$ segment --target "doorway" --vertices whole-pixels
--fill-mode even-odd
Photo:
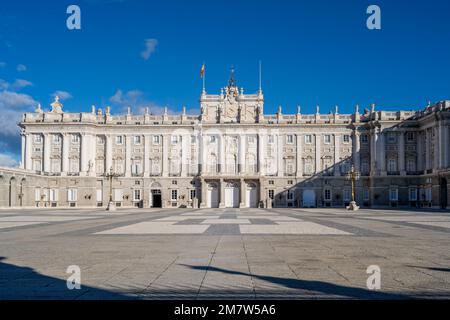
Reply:
[[[227,183],[226,187],[225,188],[225,207],[230,208],[238,208],[239,206],[239,187],[234,183]]]
[[[152,199],[152,203],[151,207],[154,208],[161,208],[162,206],[162,199],[161,190],[159,189],[152,189],[151,191]]]
[[[441,178],[440,181],[440,203],[441,209],[446,209],[448,204],[448,196],[447,179],[445,178]]]
[[[251,183],[247,185],[246,196],[246,206],[251,208],[255,208],[258,206],[257,195],[257,188],[255,184]]]
[[[308,189],[307,189],[303,191],[303,199],[302,197],[303,203],[303,207],[309,208],[314,207],[316,207],[316,199],[314,190]]]
[[[207,207],[210,208],[217,208],[219,207],[218,194],[218,188],[216,184],[214,183],[212,183],[208,185],[207,194]]]

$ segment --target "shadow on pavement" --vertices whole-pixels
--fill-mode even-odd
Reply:
[[[291,278],[286,278],[253,274],[249,274],[244,272],[234,271],[216,267],[183,265],[196,270],[202,270],[210,272],[218,272],[235,275],[242,275],[255,278],[290,289],[303,290],[311,292],[311,298],[321,298],[320,295],[322,295],[326,298],[331,296],[331,298],[362,299],[383,299],[387,300],[410,299],[414,298],[408,295],[407,295],[368,290],[368,289],[344,286],[321,281],[302,280]]]

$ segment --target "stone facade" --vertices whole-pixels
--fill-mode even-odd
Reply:
[[[111,197],[117,206],[126,207],[317,207],[345,207],[351,199],[351,188],[346,176],[352,166],[362,175],[356,184],[356,200],[362,207],[419,207],[450,208],[450,101],[441,101],[420,111],[376,111],[374,105],[360,113],[357,106],[353,114],[339,114],[337,106],[333,113],[321,114],[318,106],[315,114],[302,114],[299,106],[296,114],[284,115],[280,106],[275,115],[264,115],[264,97],[261,89],[255,94],[245,94],[243,89],[238,88],[232,75],[227,86],[217,95],[208,94],[203,90],[200,99],[201,113],[197,116],[187,115],[184,107],[181,115],[152,115],[147,108],[143,115],[132,115],[130,108],[125,115],[112,115],[108,106],[105,111],[93,107],[90,113],[65,113],[58,99],[51,105],[52,111],[44,112],[39,105],[34,113],[25,113],[20,124],[22,140],[22,160],[20,169],[0,168],[0,207],[105,207]]]

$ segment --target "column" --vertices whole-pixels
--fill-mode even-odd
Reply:
[[[222,174],[226,172],[227,170],[225,166],[226,161],[224,160],[226,159],[225,154],[225,142],[226,136],[223,134],[222,134],[218,137],[219,143],[219,148],[218,167],[218,173]]]
[[[162,175],[163,177],[167,177],[169,173],[169,167],[168,169],[169,163],[169,158],[168,160],[169,154],[169,135],[164,133],[162,141],[163,153],[163,157],[162,161],[163,161]]]
[[[360,171],[360,133],[355,130],[353,133],[353,148],[352,153],[354,169],[357,171]]]
[[[405,168],[405,134],[402,130],[398,135],[399,139],[399,144],[398,155],[399,167],[400,175],[406,175]]]
[[[62,170],[61,170],[63,175],[67,175],[67,174],[69,171],[69,153],[70,139],[70,135],[66,133],[63,133],[62,138]]]
[[[186,177],[187,173],[187,171],[188,155],[190,150],[190,146],[188,142],[190,136],[189,136],[185,134],[181,136],[182,141],[181,142],[182,146],[181,155],[181,177]]]
[[[337,134],[335,134],[334,137],[334,176],[340,176],[340,140],[341,136]]]
[[[377,157],[378,157],[377,162],[380,170],[384,175],[386,171],[386,165],[385,146],[385,134],[380,130],[378,133],[378,138],[377,136],[379,146],[377,149],[378,154]]]
[[[376,156],[377,149],[376,145],[377,143],[377,135],[376,128],[373,128],[370,134],[370,175],[375,175],[376,173],[377,154]]]
[[[450,127],[448,126],[444,126],[444,134],[443,138],[444,152],[444,162],[443,167],[445,168],[449,168],[450,166],[450,162],[449,164],[450,158],[450,140],[449,142]]]
[[[239,139],[239,157],[238,161],[239,171],[241,174],[244,174],[246,170],[245,166],[246,142],[246,135],[242,134]]]
[[[144,169],[144,177],[148,177],[150,172],[150,159],[149,161],[150,153],[150,135],[146,134],[144,136],[144,163],[143,161]]]
[[[297,134],[296,137],[296,176],[298,177],[302,177],[303,173],[302,160],[302,156],[303,150],[302,148],[303,136],[299,134]]]
[[[26,167],[25,161],[26,155],[26,137],[24,133],[21,133],[21,160],[20,167],[21,169],[25,169]]]
[[[201,197],[200,208],[205,208],[207,204],[206,205],[207,191],[207,184],[205,180],[203,179],[201,179]]]
[[[265,149],[266,141],[265,143],[266,138],[264,134],[259,133],[258,136],[258,154],[257,152],[258,158],[258,171],[260,175],[265,175],[264,161],[266,152],[266,147]]]
[[[80,156],[81,160],[80,171],[81,175],[86,175],[87,169],[87,149],[88,145],[87,136],[85,133],[82,133],[80,137],[80,151],[81,155]]]
[[[105,158],[106,156],[105,167],[105,173],[109,172],[112,167],[112,152],[113,148],[112,147],[113,142],[113,138],[109,133],[107,136],[106,134],[106,138],[105,142],[106,144],[105,148],[106,152]]]
[[[89,160],[90,162],[89,175],[93,177],[97,176],[96,175],[96,153],[97,139],[97,135],[93,134],[88,136],[88,138],[90,142],[88,148],[89,149],[88,154],[88,167],[89,165]]]
[[[240,203],[239,207],[241,208],[245,208],[246,206],[246,185],[244,179],[240,179]]]
[[[25,167],[27,170],[31,170],[33,169],[32,160],[32,150],[33,135],[29,134],[26,134],[26,142],[25,161]]]
[[[200,132],[200,139],[199,137],[200,143],[200,153],[199,164],[200,172],[202,175],[207,173],[207,135],[204,135],[203,132]]]
[[[49,133],[45,133],[44,136],[43,144],[44,150],[44,162],[43,164],[44,172],[50,172],[50,157],[51,145],[51,141]]]
[[[446,149],[448,148],[446,142],[447,142],[446,137],[447,132],[446,127],[442,122],[444,120],[441,120],[440,125],[439,139],[440,143],[440,168],[446,168],[447,163],[446,160]]]
[[[316,174],[320,173],[321,169],[321,139],[322,135],[320,134],[315,134],[315,174]]]
[[[126,177],[130,177],[131,175],[131,153],[132,149],[131,140],[131,135],[125,135],[125,175]]]
[[[416,134],[416,170],[418,171],[423,170],[423,163],[422,159],[423,147],[423,141],[422,143],[423,136],[423,132],[419,131]]]
[[[427,130],[426,128],[424,137],[425,151],[425,171],[429,169],[430,169],[431,164],[430,161],[430,147],[431,149],[430,133],[428,129]]]
[[[278,135],[277,144],[278,151],[277,164],[277,170],[278,174],[277,174],[279,177],[284,176],[283,163],[283,137],[285,137],[281,134]]]
[[[225,206],[225,187],[224,183],[225,183],[223,179],[220,179],[220,181],[219,185],[220,191],[219,208],[224,208]]]
[[[439,143],[439,124],[433,128],[434,132],[434,139],[433,143],[434,147],[434,154],[433,171],[437,170],[439,167],[440,152]]]

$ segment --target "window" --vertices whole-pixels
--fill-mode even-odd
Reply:
[[[33,169],[36,171],[40,171],[42,170],[42,166],[41,161],[40,159],[34,159],[33,162]]]
[[[368,173],[369,171],[369,161],[367,160],[363,160],[361,163],[361,172],[364,173]]]
[[[176,135],[172,135],[171,138],[171,143],[173,144],[177,144],[179,141],[179,136]]]
[[[273,144],[274,142],[274,136],[273,135],[269,135],[268,138],[268,142],[269,144]]]
[[[398,189],[396,188],[391,188],[389,193],[389,197],[390,201],[397,201],[398,199]]]
[[[361,134],[361,143],[368,143],[368,136],[367,134],[363,134],[362,136]]]
[[[287,200],[291,200],[290,201],[294,200],[294,191],[290,190],[289,190],[287,194]]]
[[[192,190],[190,190],[190,200],[194,200],[192,199],[196,198],[196,190],[194,189]]]
[[[38,134],[34,135],[34,142],[37,143],[41,143],[42,141],[42,136]]]
[[[122,145],[123,143],[123,136],[116,136],[116,144],[118,145]]]
[[[288,180],[287,183],[288,185],[292,185],[293,184],[293,180]]]
[[[350,136],[348,135],[343,135],[343,142],[345,143],[349,143],[350,141]]]
[[[416,169],[416,165],[414,164],[416,164],[414,159],[408,159],[407,162],[407,171],[412,172],[414,172]]]
[[[274,180],[269,180],[268,183],[270,185],[274,185]]]
[[[287,135],[286,140],[288,144],[293,144],[294,140],[294,136],[292,135]]]
[[[414,132],[407,132],[407,141],[410,142],[414,141],[415,136]]]
[[[58,201],[58,190],[56,189],[50,189],[50,200],[51,202],[55,202]]]
[[[80,140],[80,138],[78,134],[75,134],[71,135],[71,142],[74,143],[78,143]]]
[[[141,136],[134,136],[134,144],[136,145],[140,145],[141,143]]]
[[[196,136],[191,136],[191,144],[195,144],[196,142]]]
[[[329,134],[325,135],[324,136],[324,143],[326,144],[330,144],[331,142],[331,135],[327,135]]]
[[[370,195],[369,190],[370,189],[366,188],[364,189],[363,190],[363,201],[369,201]]]
[[[268,190],[269,197],[272,201],[274,198],[274,190],[270,189],[271,190]]]
[[[409,200],[412,201],[416,201],[417,199],[417,188],[409,188]]]
[[[343,198],[344,202],[349,202],[351,199],[351,190],[347,188],[343,190]]]
[[[140,162],[136,161],[133,161],[132,168],[131,166],[132,172],[133,175],[137,175],[141,174],[141,166]]]
[[[51,172],[56,173],[60,172],[61,170],[61,160],[57,158],[52,158],[51,161]]]
[[[135,189],[133,193],[133,201],[140,201],[141,199],[141,190],[137,189]]]
[[[172,182],[172,185],[177,185],[177,180],[172,180],[171,184]]]
[[[105,139],[101,136],[97,136],[97,144],[103,145],[105,143]]]
[[[97,202],[101,202],[103,201],[102,197],[103,193],[102,195],[102,189],[97,189],[96,192],[96,200]]]
[[[77,189],[68,189],[68,201],[71,202],[76,202],[77,200]]]
[[[178,197],[178,190],[172,190],[171,193],[171,200],[173,201],[177,201]]]
[[[389,172],[393,172],[397,171],[397,160],[395,159],[389,159],[388,164],[388,170]]]
[[[156,135],[154,136],[153,137],[153,144],[158,145],[160,142],[160,136]]]
[[[388,142],[391,143],[395,143],[396,141],[396,134],[394,133],[388,133]]]
[[[331,201],[331,190],[329,189],[325,189],[324,192],[324,200],[327,201]]]
[[[210,136],[210,140],[209,138],[210,143],[215,143],[216,139],[216,137],[214,136]]]
[[[35,191],[35,201],[40,201],[41,199],[41,192],[40,188],[36,188]]]
[[[307,144],[311,144],[312,142],[312,135],[305,135],[305,143]]]
[[[61,136],[56,134],[57,135],[53,135],[53,141],[55,144],[59,144],[61,141]]]
[[[249,144],[253,144],[255,141],[255,137],[253,136],[248,136],[247,140]]]
[[[114,197],[114,201],[117,202],[121,202],[123,199],[123,189],[114,189],[113,195]]]

